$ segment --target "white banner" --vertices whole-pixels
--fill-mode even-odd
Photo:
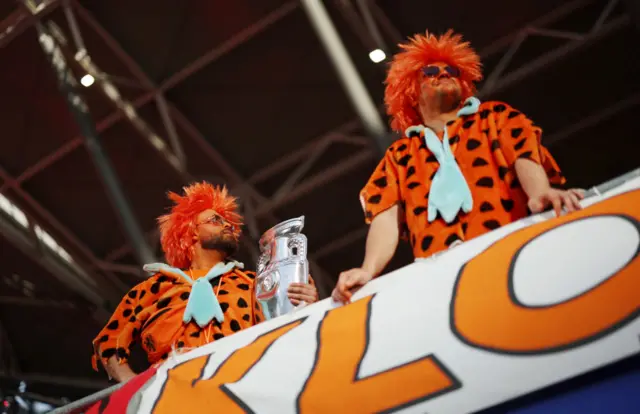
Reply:
[[[169,360],[141,393],[137,413],[219,412],[228,413],[254,412],[259,414],[396,412],[401,413],[465,413],[487,408],[640,352],[640,177],[600,196],[585,200],[582,211],[554,219],[550,213],[521,220],[459,246],[431,260],[417,262],[373,281],[355,295],[352,304],[340,307],[328,299]]]

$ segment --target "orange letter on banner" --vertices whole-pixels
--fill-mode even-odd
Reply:
[[[155,405],[153,413],[162,414],[193,413],[208,409],[227,414],[240,413],[245,413],[244,409],[237,404],[220,389],[221,384],[237,382],[254,365],[260,360],[269,346],[280,337],[301,324],[303,320],[297,320],[260,336],[252,343],[233,352],[218,368],[214,375],[209,379],[200,379],[202,372],[208,361],[209,356],[199,357],[179,365],[169,370],[168,375],[164,388]]]
[[[328,312],[320,326],[317,360],[309,378],[298,398],[298,408],[300,414],[317,413],[371,413],[385,411],[411,405],[459,388],[459,382],[431,355],[365,378],[359,378],[359,367],[368,346],[369,337],[368,326],[370,319],[371,296]]]
[[[640,231],[640,189],[605,200],[578,212],[531,226],[510,234],[467,263],[460,272],[452,300],[452,330],[457,336],[470,345],[495,352],[521,354],[551,352],[582,345],[618,328],[638,316],[640,309],[640,257],[636,254],[631,261],[602,283],[581,295],[561,303],[545,307],[527,307],[515,302],[510,289],[513,267],[518,253],[530,242],[547,231],[582,220],[605,216],[616,216],[623,220],[627,220]]]

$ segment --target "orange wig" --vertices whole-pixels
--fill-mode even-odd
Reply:
[[[211,209],[236,228],[236,237],[240,237],[240,228],[242,224],[242,217],[237,211],[238,206],[235,198],[230,195],[225,187],[215,187],[208,183],[195,183],[183,188],[184,196],[172,192],[168,192],[168,198],[175,203],[169,214],[164,215],[158,218],[162,247],[169,265],[184,269],[190,266],[193,253],[193,247],[196,241],[196,220],[198,215],[205,210]]]
[[[474,82],[479,82],[482,78],[480,58],[474,50],[470,47],[469,42],[464,42],[460,34],[454,35],[452,30],[448,30],[444,35],[438,37],[428,32],[424,35],[415,35],[408,43],[398,45],[403,51],[396,54],[390,66],[386,80],[385,99],[388,114],[391,118],[391,128],[401,133],[411,126],[422,124],[418,109],[420,91],[421,71],[424,66],[435,63],[443,63],[457,68],[460,72],[459,80],[462,88],[463,100],[475,94]]]

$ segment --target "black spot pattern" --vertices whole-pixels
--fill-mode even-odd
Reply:
[[[469,121],[465,121],[462,126],[463,129],[469,129],[475,122],[475,120],[467,120]]]
[[[428,209],[425,207],[419,206],[421,207],[418,207],[414,208],[413,212],[416,216],[421,214],[425,212]]]
[[[201,333],[199,332],[201,331],[197,331],[192,333],[191,332],[190,337],[195,338],[199,338]]]
[[[239,298],[237,302],[238,307],[241,308],[248,308],[249,305],[248,304],[244,298]]]
[[[403,151],[407,149],[407,145],[405,144],[400,144],[402,145],[398,146],[397,151]]]
[[[511,119],[516,117],[520,115],[521,113],[517,111],[510,111],[508,115],[508,119]]]
[[[494,230],[500,227],[501,226],[499,222],[496,220],[488,220],[483,223],[483,225],[484,227],[490,230]]]
[[[123,313],[123,317],[127,318],[130,317],[133,311],[130,309],[126,309]]]
[[[412,157],[409,153],[398,160],[397,163],[402,166],[407,166],[408,163]]]
[[[476,186],[480,187],[489,188],[493,188],[494,184],[494,182],[492,178],[490,177],[482,177],[476,182]]]
[[[491,143],[491,150],[494,151],[500,148],[500,144],[498,140],[493,140]]]
[[[416,171],[414,166],[410,166],[407,171],[406,179],[407,177],[407,179],[415,174]]]
[[[132,322],[136,322],[136,317],[134,316],[132,316],[129,318],[129,322],[134,323]]]
[[[411,130],[408,135],[409,138],[419,137],[420,136],[420,132],[416,130]]]
[[[518,158],[523,159],[531,159],[532,155],[532,151],[528,151],[519,155]]]
[[[513,209],[514,205],[514,201],[509,199],[501,199],[501,203],[503,207],[506,212],[510,212]]]
[[[119,326],[119,324],[117,320],[113,320],[107,325],[107,329],[112,330],[117,330]]]
[[[432,162],[437,162],[437,158],[432,154],[430,155],[426,158],[426,161],[427,163]]]
[[[379,204],[382,199],[382,196],[380,195],[374,195],[370,197],[369,196],[368,202],[371,204]]]
[[[250,321],[250,315],[246,314],[244,315],[243,315],[242,319],[246,321]]]
[[[248,284],[238,284],[237,287],[242,290],[246,291],[250,290],[248,289],[250,288]]]
[[[468,227],[468,223],[463,223],[461,227],[462,227],[462,232],[466,234]]]
[[[221,302],[223,303],[220,303],[220,306],[223,312],[226,312],[229,307],[229,304],[225,302]]]
[[[503,104],[498,104],[493,107],[493,110],[498,113],[503,112],[507,109],[505,105]]]
[[[379,188],[383,188],[387,187],[388,184],[387,179],[386,177],[381,177],[373,181],[374,185],[375,185]]]
[[[447,227],[452,227],[458,224],[460,220],[459,217],[460,216],[456,216],[450,223],[446,223]]]
[[[256,315],[255,314],[255,318],[256,322],[261,322],[261,320],[260,316]]]
[[[407,184],[407,188],[412,189],[413,189],[419,186],[420,184],[417,182],[411,182]]]
[[[101,353],[101,357],[107,359],[113,357],[111,356],[115,356],[117,351],[116,348],[107,348]]]
[[[140,305],[139,305],[135,308],[134,312],[136,315],[140,313],[143,309],[144,308]]]
[[[466,146],[467,150],[471,151],[476,149],[481,146],[481,142],[475,139],[472,138],[468,140]]]
[[[514,149],[517,151],[521,150],[524,146],[526,142],[526,138],[524,138],[518,142],[514,145]]]
[[[421,247],[423,251],[427,251],[431,245],[433,241],[433,237],[431,236],[426,236],[422,239],[421,246]]]
[[[230,323],[230,328],[235,332],[240,331],[241,329],[241,327],[238,321],[234,319]]]
[[[98,342],[102,343],[107,341],[109,340],[109,336],[107,335],[103,335],[99,340]]]
[[[495,209],[492,204],[488,203],[490,202],[484,201],[480,207],[480,211],[483,212],[487,212],[495,210]]]
[[[521,186],[519,180],[516,178],[511,182],[510,187],[511,189],[515,189],[520,187]]]
[[[119,347],[116,352],[117,352],[117,354],[118,358],[123,359],[124,359],[128,358],[128,354],[125,348]]]
[[[162,309],[167,307],[171,301],[171,297],[169,296],[158,301],[156,305],[157,309]]]
[[[157,282],[153,284],[150,289],[151,293],[156,294],[158,294],[160,286],[160,282]]]
[[[146,295],[146,291],[144,290],[142,291],[141,291],[139,299],[141,299]]]
[[[478,167],[485,166],[489,164],[485,159],[478,157],[474,159],[472,166],[474,167]]]
[[[179,348],[185,347],[183,346],[186,344],[182,341],[178,341],[177,346]]]
[[[225,335],[221,333],[215,333],[213,336],[214,340],[218,340],[224,338]]]
[[[431,182],[434,179],[436,174],[437,174],[437,170],[433,172],[429,179]]]
[[[491,111],[487,109],[483,109],[479,114],[481,119],[486,119],[490,115]]]
[[[447,246],[449,246],[458,240],[461,240],[457,233],[453,233],[446,239],[445,244]]]
[[[460,137],[458,135],[452,136],[454,137],[449,138],[449,144],[452,145],[453,145],[459,142],[460,141]]]
[[[503,181],[506,175],[509,171],[510,170],[506,167],[500,166],[498,169],[499,177]]]
[[[137,290],[133,289],[135,290],[130,290],[127,295],[129,298],[134,299],[136,298],[138,293]]]
[[[373,213],[370,211],[366,211],[365,214],[365,218],[369,219],[373,219]]]
[[[182,294],[181,292],[180,299],[184,301],[188,300],[189,296],[190,296],[190,292],[183,292]]]
[[[522,128],[513,128],[511,131],[511,137],[515,139],[518,138],[522,134],[523,130]]]

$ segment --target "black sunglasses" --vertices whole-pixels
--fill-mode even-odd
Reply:
[[[427,77],[433,77],[438,76],[441,72],[443,70],[453,77],[459,77],[460,73],[459,69],[455,67],[449,66],[442,68],[439,66],[431,65],[423,68],[422,70],[423,74]]]

